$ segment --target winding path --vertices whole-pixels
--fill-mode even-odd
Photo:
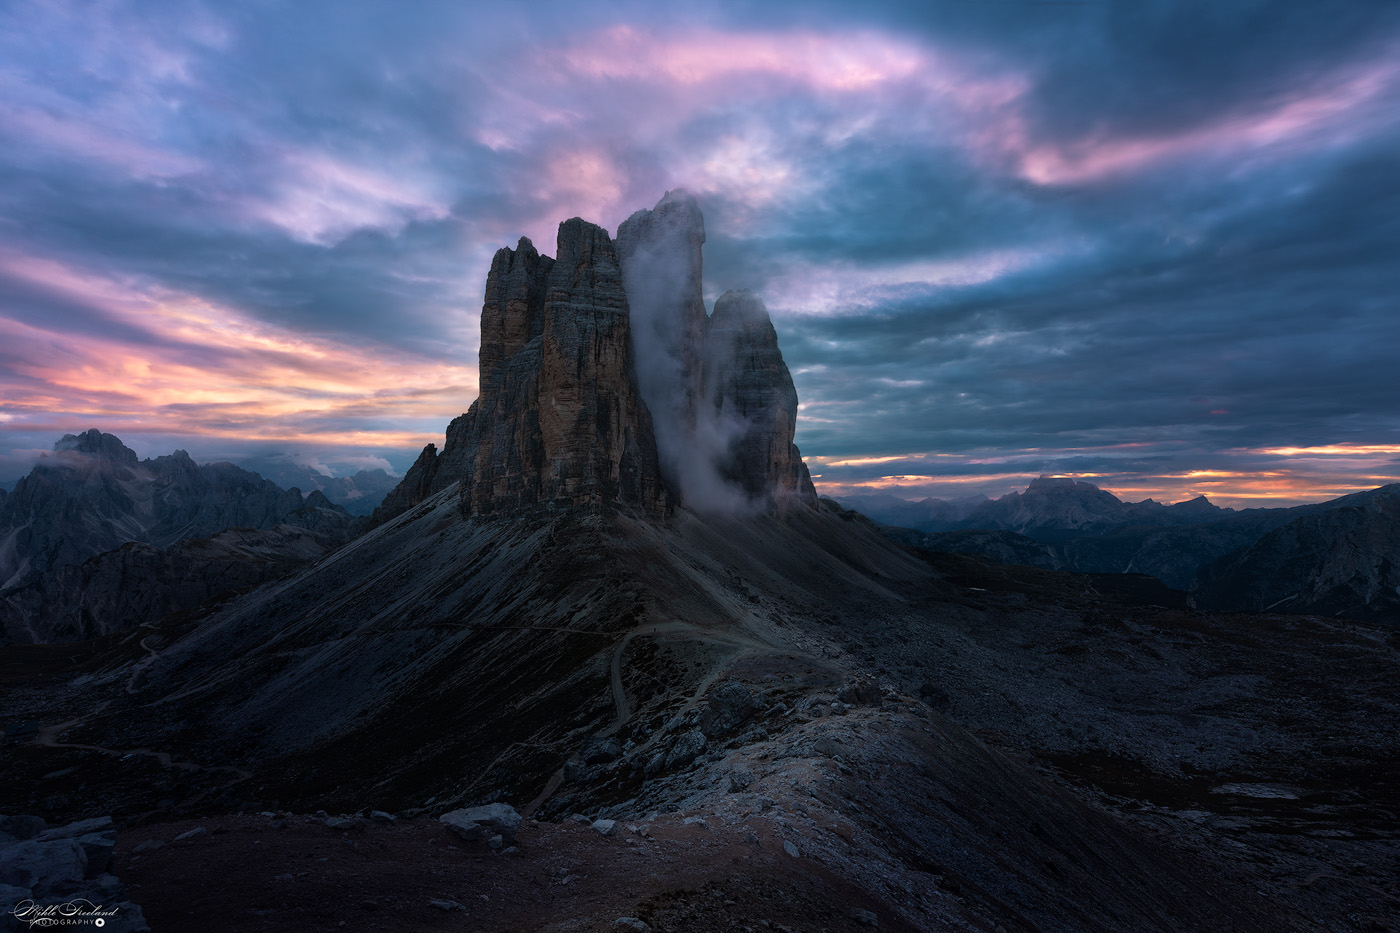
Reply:
[[[607,737],[615,735],[631,720],[632,710],[622,680],[625,651],[636,636],[675,637],[731,647],[735,650],[718,659],[700,682],[683,709],[694,707],[714,682],[738,658],[746,654],[789,654],[793,652],[753,637],[731,632],[715,632],[690,623],[673,621],[645,623],[626,633],[613,651],[610,668],[611,689],[616,713],[615,721],[599,735]],[[540,794],[525,807],[522,816],[527,819],[553,795],[565,778],[562,766],[552,774]]]
[[[68,748],[92,751],[118,758],[135,755],[154,758],[165,768],[174,768],[187,773],[226,771],[237,775],[233,780],[216,788],[208,788],[184,803],[193,803],[215,789],[221,790],[253,777],[252,773],[232,765],[202,765],[184,760],[175,760],[170,753],[147,748],[117,749],[93,744],[61,742],[57,739],[63,732],[110,714],[105,712],[113,701],[108,699],[86,714],[67,721],[41,726],[29,744],[51,748]],[[133,670],[125,685],[125,693],[133,695],[140,691],[137,682],[144,670],[161,654],[146,642],[159,632],[154,632],[140,639],[139,646],[147,652],[146,657],[136,662]],[[155,624],[142,622],[142,628],[155,629]]]

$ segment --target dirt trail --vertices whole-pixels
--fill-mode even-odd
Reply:
[[[70,729],[84,725],[105,715],[110,716],[106,711],[113,701],[107,700],[97,706],[87,714],[62,722],[41,726],[30,744],[43,747],[81,749],[119,758],[134,755],[155,758],[164,768],[173,768],[190,773],[204,771],[211,772],[226,771],[237,776],[218,790],[251,778],[252,773],[232,765],[202,765],[188,761],[175,760],[170,753],[147,748],[119,749],[99,745],[58,741],[58,736]],[[148,653],[147,657],[135,663],[134,669],[125,686],[127,694],[137,694],[136,681],[147,666],[159,657],[159,652],[146,643],[159,632],[153,632],[138,643]],[[146,622],[141,627],[155,629],[156,625]],[[204,796],[210,791],[206,790],[196,798]]]

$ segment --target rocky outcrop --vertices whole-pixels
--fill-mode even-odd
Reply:
[[[807,468],[794,441],[798,400],[793,381],[778,346],[776,332],[764,305],[758,297],[745,290],[727,292],[718,299],[706,330],[703,355],[706,399],[721,424],[732,425],[733,435],[721,467],[727,478],[741,486],[749,498],[790,497],[815,508],[817,499]]]
[[[50,829],[40,816],[0,816],[0,897],[4,902],[5,918],[12,923],[3,929],[25,929],[58,926],[98,926],[127,933],[150,931],[139,906],[126,899],[126,886],[107,870],[117,836],[110,817],[100,817]]]
[[[605,230],[576,218],[560,224],[556,258],[541,256],[527,237],[497,252],[488,276],[481,321],[480,396],[467,413],[452,422],[441,454],[430,444],[374,516],[374,523],[386,521],[454,482],[461,482],[460,497],[464,513],[485,517],[521,509],[625,508],[660,517],[670,502],[659,468],[651,416],[638,391],[627,298],[614,245]]]
[[[481,345],[479,355],[480,382],[484,386],[495,380],[502,370],[528,343],[543,336],[548,279],[555,260],[546,256],[541,256],[528,238],[522,236],[515,250],[504,248],[497,251],[488,275],[481,319]]]
[[[439,461],[436,444],[427,444],[403,478],[372,513],[370,520],[371,525],[377,525],[407,511],[427,498],[434,490],[434,481],[438,473]]]
[[[481,375],[481,393],[463,425],[468,458],[460,497],[466,514],[487,516],[524,507],[624,507],[659,516],[668,506],[659,469],[650,415],[638,394],[626,294],[612,242],[604,229],[575,218],[559,226],[557,257],[552,262],[538,256],[525,238],[516,249],[498,251],[488,282],[482,324],[486,353]]]

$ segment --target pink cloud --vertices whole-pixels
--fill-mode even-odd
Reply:
[[[0,336],[16,359],[0,386],[0,406],[11,418],[3,428],[33,430],[33,418],[60,411],[87,421],[100,421],[104,428],[187,435],[379,447],[415,447],[437,436],[409,430],[359,427],[359,423],[387,424],[442,423],[464,410],[476,393],[476,368],[382,347],[360,347],[330,338],[310,336],[254,319],[234,309],[138,280],[117,280],[56,262],[8,254],[0,258],[0,269],[72,298],[97,313],[151,335],[151,343],[0,318]]]
[[[399,231],[411,220],[440,219],[449,214],[441,184],[428,172],[418,169],[410,159],[401,159],[399,165],[369,167],[317,150],[286,150],[276,155],[279,164],[273,180],[273,194],[251,200],[246,207],[251,215],[282,228],[300,241],[332,244],[355,230],[373,228]]]
[[[840,92],[864,90],[886,82],[904,80],[929,67],[926,53],[913,45],[893,37],[868,32],[845,35],[830,35],[801,31],[785,33],[753,33],[689,30],[677,35],[661,35],[622,24],[581,38],[548,61],[558,64],[555,73],[566,79],[577,76],[609,80],[661,82],[693,86],[741,76],[764,75],[782,77],[812,89]]]
[[[652,203],[660,190],[681,186],[729,203],[728,228],[733,235],[762,235],[762,219],[786,204],[817,197],[837,179],[821,176],[816,152],[858,139],[901,138],[941,148],[973,134],[990,111],[1002,111],[1024,94],[1027,79],[1010,69],[972,63],[948,51],[880,32],[824,33],[809,31],[653,30],[616,26],[536,49],[507,68],[495,61],[481,64],[476,75],[489,92],[474,100],[468,133],[474,141],[511,156],[506,183],[532,204],[524,229],[539,244],[544,219],[577,214],[612,227],[637,208]],[[776,119],[767,104],[798,103],[792,113]],[[579,165],[561,164],[560,151],[577,151]],[[699,122],[713,123],[720,131],[697,136]]]
[[[1055,185],[1091,182],[1142,169],[1152,164],[1189,155],[1237,153],[1243,151],[1276,149],[1288,152],[1334,145],[1348,138],[1368,123],[1395,120],[1393,97],[1400,74],[1400,62],[1393,53],[1381,59],[1323,77],[1253,109],[1232,113],[1179,132],[1155,136],[1117,137],[1107,134],[1068,143],[1028,142],[1022,124],[1012,121],[1003,125],[1002,147],[1012,153],[1022,176],[1038,185]]]

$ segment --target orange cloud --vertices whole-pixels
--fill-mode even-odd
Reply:
[[[126,328],[80,332],[0,317],[0,338],[19,351],[0,387],[6,430],[33,430],[35,421],[50,421],[55,411],[107,429],[253,440],[318,443],[358,447],[416,447],[440,435],[404,429],[413,423],[442,424],[465,409],[477,393],[475,366],[444,362],[402,350],[357,346],[326,337],[306,335],[252,318],[239,310],[139,282],[118,281],[59,264],[10,255],[0,257],[0,269],[77,300]]]

